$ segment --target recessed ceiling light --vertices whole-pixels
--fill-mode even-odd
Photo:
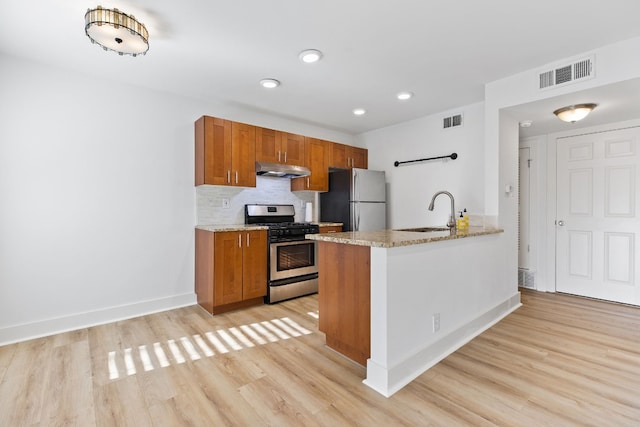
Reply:
[[[356,108],[353,110],[353,114],[359,116],[364,115],[366,112],[366,110],[362,108]]]
[[[531,126],[533,123],[533,121],[529,120],[524,120],[519,123],[520,127],[525,128],[531,127]]]
[[[280,82],[278,80],[269,78],[270,79],[264,79],[260,81],[260,85],[264,87],[264,88],[271,89],[278,87],[280,84]]]
[[[318,50],[313,49],[309,49],[301,52],[299,55],[300,60],[306,63],[313,63],[318,61],[322,58],[322,54],[323,53]]]
[[[404,91],[406,92],[401,92],[397,94],[397,99],[402,100],[408,100],[412,98],[413,97],[413,93],[412,92],[408,92]]]

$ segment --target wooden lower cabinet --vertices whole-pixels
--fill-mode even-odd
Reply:
[[[366,362],[370,355],[370,247],[319,241],[319,289],[318,296],[319,318],[319,330],[325,333],[326,344],[330,347],[366,367]]]
[[[319,233],[331,233],[342,232],[342,226],[326,226],[320,225],[319,228]]]
[[[253,305],[262,304],[267,291],[267,230],[213,232],[196,229],[196,256],[195,269],[196,291],[198,304],[211,313],[215,314]]]

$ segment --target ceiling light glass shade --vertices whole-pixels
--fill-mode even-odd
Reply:
[[[553,112],[560,120],[567,122],[575,122],[583,119],[598,105],[593,103],[588,103],[582,104],[573,105],[565,107],[558,109]]]
[[[264,88],[271,89],[278,87],[280,84],[280,82],[278,80],[274,79],[264,79],[260,81],[260,85],[264,87]]]
[[[135,57],[140,54],[146,54],[149,48],[148,37],[148,32],[145,25],[136,20],[134,16],[125,14],[116,9],[103,9],[100,5],[95,9],[88,9],[85,15],[85,32],[92,42],[102,46],[104,50],[111,50],[117,52],[121,55],[127,54]]]
[[[413,93],[411,92],[401,92],[397,94],[397,99],[402,100],[408,100],[412,98],[413,97]]]
[[[323,54],[318,50],[313,49],[309,49],[301,52],[299,55],[300,60],[306,63],[313,63],[318,61],[322,58]]]
[[[353,110],[353,114],[356,115],[360,116],[365,114],[366,112],[366,110],[362,108],[357,108]]]

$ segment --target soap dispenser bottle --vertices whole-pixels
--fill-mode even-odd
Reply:
[[[462,211],[460,211],[459,210],[460,214],[457,220],[457,229],[461,231],[465,230],[465,222]]]
[[[467,230],[468,230],[469,226],[469,217],[466,208],[463,211],[464,225],[464,229]]]

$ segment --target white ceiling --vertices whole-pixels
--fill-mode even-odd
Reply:
[[[355,134],[482,101],[486,83],[640,34],[640,2],[633,0],[586,1],[582,0],[541,0],[524,2],[509,0],[462,0],[452,1],[406,0],[247,0],[225,1],[125,0],[119,1],[41,0],[24,1],[0,0],[0,52],[97,76],[192,97],[236,105]],[[145,57],[120,56],[91,44],[84,33],[84,13],[98,4],[132,14],[146,25],[150,34],[150,51]],[[297,54],[307,48],[321,49],[325,56],[318,64],[302,64]],[[531,114],[530,119],[540,124],[537,114],[549,114],[548,106],[530,106],[512,110],[516,114]],[[260,78],[273,77],[283,82],[279,89],[268,91],[258,85]],[[415,93],[413,100],[402,102],[395,98],[396,93],[405,89]],[[350,113],[355,106],[367,109],[367,115],[358,118]],[[607,105],[607,91],[591,101]]]

